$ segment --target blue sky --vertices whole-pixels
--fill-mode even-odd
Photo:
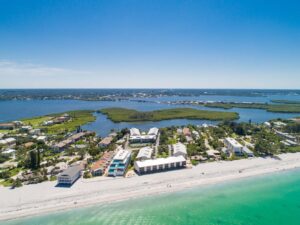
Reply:
[[[103,0],[68,0],[0,0],[0,88],[148,88],[300,88],[300,1],[226,0]]]

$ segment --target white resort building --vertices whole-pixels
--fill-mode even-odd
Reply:
[[[140,149],[136,158],[138,160],[144,160],[151,159],[153,152],[153,148],[146,146],[148,147],[144,147]]]
[[[111,176],[123,176],[125,173],[130,162],[131,158],[131,154],[128,150],[124,150],[120,145],[117,150],[118,150],[117,154],[114,157],[111,164],[110,165],[108,171],[108,175]]]
[[[151,160],[139,161],[135,161],[134,166],[137,173],[141,175],[143,174],[159,172],[169,170],[171,170],[183,168],[186,166],[186,160],[183,156],[173,157],[164,158],[160,158]]]
[[[187,155],[187,149],[185,145],[183,143],[179,142],[173,145],[172,146],[173,152],[173,156],[183,156],[185,159]]]
[[[129,139],[130,143],[152,143],[156,141],[159,130],[158,128],[151,128],[146,135],[146,133],[141,133],[139,129],[135,128],[131,128],[130,131],[130,137]]]
[[[253,155],[253,152],[246,147],[245,147],[235,140],[235,139],[229,137],[224,139],[224,143],[227,149],[228,150],[233,153],[237,155],[241,155],[245,153],[246,154],[250,157],[254,156]]]
[[[73,165],[69,167],[64,171],[60,174],[58,176],[58,185],[71,185],[79,178],[80,178],[82,170],[83,170],[83,165],[79,164],[75,165]]]

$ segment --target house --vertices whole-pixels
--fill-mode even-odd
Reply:
[[[50,126],[54,124],[53,120],[47,120],[49,121],[45,121],[41,124],[44,126]]]
[[[280,128],[286,126],[287,124],[280,121],[277,121],[273,122],[273,123],[276,128]]]
[[[30,148],[36,143],[32,142],[28,142],[24,144],[24,147],[26,148]]]
[[[29,134],[36,135],[40,135],[41,134],[41,130],[39,129],[33,129],[29,131]]]
[[[26,125],[25,126],[21,126],[20,131],[24,132],[28,132],[32,130],[32,126]]]
[[[15,154],[16,150],[14,149],[7,149],[2,152],[1,153],[1,154],[9,156],[11,156],[15,157]]]
[[[197,140],[201,137],[200,136],[199,132],[194,130],[193,132],[192,130],[192,133],[196,140]]]
[[[191,132],[189,128],[185,127],[184,129],[183,127],[183,135],[186,136],[191,136]]]
[[[120,145],[117,149],[118,151],[116,155],[114,157],[111,164],[110,165],[108,171],[108,175],[111,176],[123,176],[125,173],[130,162],[131,158],[131,154],[128,150],[124,150]]]
[[[210,149],[212,150],[207,150],[206,153],[209,158],[218,158],[220,156],[220,152],[216,150]]]
[[[97,161],[93,163],[91,168],[91,172],[93,176],[102,176],[105,172],[106,169],[109,165],[112,160],[114,153],[112,152],[105,152],[101,158]]]
[[[55,144],[53,147],[54,151],[62,151],[68,147],[72,144],[86,136],[87,136],[93,133],[94,132],[87,131],[85,132],[80,132],[75,134],[64,140],[60,142]]]
[[[46,142],[47,138],[47,136],[39,136],[39,138],[38,136],[36,140],[38,141],[45,142]]]
[[[180,142],[177,143],[173,145],[172,144],[173,156],[183,156],[185,159],[187,155],[187,149],[185,145]]]
[[[113,136],[109,136],[107,137],[106,137],[99,142],[99,147],[106,147],[111,144],[112,140],[113,140]]]
[[[151,159],[153,152],[153,148],[149,147],[144,147],[140,149],[136,158],[138,160],[144,160]]]
[[[192,143],[193,142],[193,138],[190,136],[185,136],[187,144],[188,143]]]
[[[170,170],[178,169],[183,168],[186,166],[186,159],[182,156],[174,157],[173,155],[172,157],[164,158],[153,159],[149,160],[141,161],[135,161],[134,165],[135,169],[136,172],[141,175],[143,174],[159,172]]]
[[[275,133],[279,136],[288,140],[295,142],[297,142],[297,137],[291,135],[287,133],[282,132],[275,130]]]
[[[58,185],[71,185],[79,178],[80,178],[82,170],[83,170],[83,165],[81,164],[75,164],[77,165],[72,165],[65,170],[60,174],[58,176]]]
[[[0,126],[0,130],[11,130],[15,129],[16,125],[13,123],[1,123]]]
[[[176,132],[177,132],[178,135],[181,135],[183,132],[184,131],[180,128],[178,128]]]
[[[16,139],[14,138],[5,138],[7,139],[0,140],[0,146],[14,146],[16,143]]]
[[[237,155],[239,155],[243,154],[243,146],[238,142],[234,139],[229,137],[224,139],[224,143],[228,150],[233,153]]]

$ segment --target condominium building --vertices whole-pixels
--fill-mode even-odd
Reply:
[[[185,159],[187,155],[187,149],[185,145],[183,143],[179,142],[173,145],[172,146],[173,152],[173,156],[183,156]]]
[[[69,167],[58,176],[58,185],[71,185],[79,178],[80,178],[82,170],[83,170],[83,165],[81,164],[76,164],[78,165],[73,165]]]
[[[159,172],[170,170],[178,169],[183,168],[186,166],[186,159],[182,156],[174,157],[173,155],[172,157],[164,158],[160,158],[151,160],[139,161],[135,161],[134,166],[137,173],[141,175],[143,174]]]
[[[139,129],[135,128],[131,128],[130,131],[130,136],[129,141],[132,143],[152,143],[156,141],[158,135],[159,129],[157,128],[151,128],[146,135],[146,133],[141,133]]]
[[[250,158],[251,157],[254,155],[253,152],[246,147],[242,145],[234,139],[229,137],[224,139],[224,143],[227,149],[231,152],[237,155],[247,154]]]
[[[124,150],[122,147],[118,147],[118,151],[116,155],[114,157],[111,164],[110,165],[108,171],[108,175],[111,176],[123,176],[125,173],[130,162],[131,158],[131,154],[128,150]]]
[[[144,147],[140,149],[136,158],[138,160],[144,160],[151,159],[153,152],[153,148],[146,146],[148,147]]]

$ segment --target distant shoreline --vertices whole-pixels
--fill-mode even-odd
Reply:
[[[165,193],[169,193],[191,188],[199,187],[205,185],[210,185],[251,177],[298,168],[300,168],[300,153],[279,154],[280,160],[271,158],[260,158],[246,159],[234,161],[226,161],[207,163],[201,164],[193,168],[129,178],[119,178],[101,177],[87,180],[81,179],[71,188],[59,188],[55,187],[56,182],[47,182],[39,184],[26,186],[13,190],[1,187],[0,190],[0,197],[2,200],[0,207],[0,221],[10,220],[55,212],[62,210],[70,209],[127,200]]]

